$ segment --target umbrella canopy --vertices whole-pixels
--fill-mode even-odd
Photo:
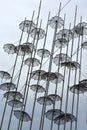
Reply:
[[[8,43],[3,46],[4,51],[8,53],[9,54],[14,54],[16,51],[16,46],[12,44]]]
[[[29,66],[29,65],[33,65],[33,67],[40,65],[40,61],[38,59],[34,58],[27,58],[24,62],[25,64]]]
[[[42,86],[37,84],[34,84],[30,86],[30,89],[35,92],[40,93],[45,92],[45,90]]]
[[[57,23],[57,28],[61,28],[63,25],[64,21],[61,17],[57,16],[52,17],[49,21],[49,26],[50,24],[51,28],[55,28]]]
[[[58,101],[60,101],[62,98],[58,95],[54,94],[50,94],[47,96],[53,100],[53,102]]]
[[[66,47],[67,43],[67,40],[63,38],[59,38],[55,40],[55,46],[58,48],[62,47],[62,48]]]
[[[27,42],[22,44],[23,45],[27,46],[25,45],[29,46],[29,47],[31,51],[31,52],[35,50],[35,48],[34,44],[30,43],[31,42]]]
[[[56,39],[60,39],[61,38],[66,39],[67,43],[68,42],[72,39],[72,35],[73,35],[72,31],[68,29],[63,29],[59,31],[56,35]]]
[[[68,42],[72,39],[72,34],[73,34],[71,30],[65,29],[63,29],[59,31],[56,35],[55,45],[57,48],[64,47],[66,46]]]
[[[33,21],[25,20],[26,21],[22,21],[19,25],[19,29],[23,31],[29,33],[34,27],[35,29],[35,23],[34,25]]]
[[[19,55],[24,56],[22,55],[27,55],[31,57],[31,50],[29,46],[30,45],[23,44],[21,45],[16,46],[16,53]]]
[[[37,98],[37,102],[42,105],[45,103],[47,104],[45,105],[52,105],[53,104],[53,100],[51,98],[43,96],[44,97],[41,97]]]
[[[7,102],[9,106],[16,108],[22,108],[22,106],[24,106],[22,102],[16,99],[12,99],[14,100],[11,100]]]
[[[5,71],[0,71],[0,78],[3,79],[10,79],[11,77],[9,73]]]
[[[56,76],[57,74],[57,79],[51,80],[51,82],[56,84],[57,83],[61,83],[64,79],[64,77],[61,73],[55,72]]]
[[[87,35],[87,23],[86,22],[82,22],[78,24],[72,29],[72,30],[74,34],[74,37],[78,37],[79,35],[83,36],[81,35]]]
[[[31,120],[31,118],[27,112],[19,110],[14,110],[14,115],[16,118],[21,120],[22,121],[27,122]]]
[[[83,49],[87,49],[87,41],[86,41],[81,44],[81,45]]]
[[[51,72],[46,72],[44,73],[43,73],[41,77],[43,80],[47,80],[48,79],[50,81],[57,79],[57,75],[55,73]]]
[[[63,114],[63,112],[59,109],[52,109],[48,110],[45,114],[46,118],[50,120],[53,120],[61,114]]]
[[[4,97],[7,98],[8,98],[8,100],[12,99],[11,100],[15,98],[16,99],[21,100],[19,99],[23,99],[23,96],[20,92],[16,91],[11,91],[4,93]]]
[[[36,70],[32,72],[31,75],[31,79],[32,77],[35,81],[36,80],[40,79],[41,81],[41,77],[44,72],[45,74],[45,71],[43,70]]]
[[[82,93],[87,92],[87,82],[86,84],[84,83],[79,83],[81,84],[76,84],[70,87],[70,91],[73,93],[78,94],[84,94]]]
[[[44,56],[42,57],[45,58],[46,58],[50,56],[50,51],[49,51],[46,49],[38,49],[37,51],[37,55],[40,57]]]
[[[35,28],[31,30],[30,36],[33,38],[36,36],[37,39],[38,37],[38,41],[40,39],[43,39],[45,35],[45,31],[43,29],[39,28]]]
[[[0,87],[1,90],[6,91],[12,90],[16,89],[16,85],[14,83],[10,82],[8,82],[1,84]]]
[[[84,79],[79,82],[81,84],[85,84],[83,85],[87,86],[87,79]]]
[[[61,114],[57,117],[54,119],[54,123],[59,124],[63,124],[69,122],[71,122],[72,120],[72,122],[75,121],[76,121],[76,117],[73,115],[69,113],[63,114],[65,113]]]
[[[58,54],[53,58],[53,62],[56,63],[54,64],[58,66],[59,64],[59,62],[70,61],[70,57],[66,54],[62,53]]]
[[[70,69],[76,69],[80,68],[80,64],[78,62],[72,61],[64,61],[66,62],[62,62],[61,65],[62,66],[64,66]]]

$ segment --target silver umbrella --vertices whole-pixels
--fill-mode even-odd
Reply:
[[[50,24],[51,28],[55,28],[57,21],[58,23],[57,28],[61,28],[62,27],[64,22],[62,18],[58,16],[56,16],[52,17],[49,21],[49,26]]]
[[[61,114],[57,117],[54,119],[54,123],[59,124],[63,124],[69,122],[73,121],[71,122],[76,121],[76,117],[73,115],[69,113],[65,113],[67,114]]]
[[[7,83],[4,83],[0,85],[0,89],[4,91],[6,90],[7,91],[16,89],[16,85],[14,83],[10,82],[5,82]]]
[[[22,121],[27,122],[31,120],[31,118],[27,112],[19,110],[14,110],[14,114],[16,118],[21,120]]]
[[[37,84],[34,84],[30,86],[30,89],[35,92],[37,91],[37,93],[41,93],[46,91],[45,90],[42,86]]]

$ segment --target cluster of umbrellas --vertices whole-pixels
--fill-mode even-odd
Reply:
[[[7,82],[0,84],[0,89],[7,92],[4,93],[4,98],[6,98],[7,102],[8,105],[15,108],[14,113],[14,115],[16,118],[26,122],[28,121],[32,121],[32,117],[26,112],[23,109],[25,106],[21,100],[23,100],[24,97],[23,97],[22,93],[19,92],[18,93],[16,84],[14,84],[11,79],[13,78],[9,73],[4,71],[0,71],[0,78],[3,79],[7,80],[11,80],[10,82]],[[36,47],[33,43],[27,42],[26,43],[20,44],[15,46],[15,45],[8,43],[3,46],[4,51],[8,53],[9,54],[16,54],[19,56],[23,56],[27,55],[29,56],[28,58],[24,60],[24,64],[28,66],[33,66],[31,67],[39,66],[41,65],[41,61],[38,59],[32,56],[33,51],[35,53],[41,58],[49,58],[51,54],[50,51],[44,48],[38,49]],[[83,22],[77,25],[72,29],[63,29],[56,33],[56,37],[54,43],[55,46],[60,49],[62,47],[66,47],[69,42],[74,38],[79,37],[77,36],[87,35],[87,23]],[[30,78],[36,80],[42,80],[46,82],[50,82],[56,84],[57,82],[60,83],[63,81],[64,81],[64,77],[61,73],[57,72],[47,72],[43,70],[39,69],[37,70],[35,70],[30,73]],[[46,112],[45,113],[45,117],[50,120],[53,120],[55,124],[63,124],[67,122],[76,121],[76,117],[73,115],[69,113],[64,113],[62,110],[58,109],[51,109]],[[34,40],[35,38],[38,40],[43,39],[45,36],[46,35],[44,30],[41,28],[37,28],[33,21],[25,20],[26,21],[22,21],[19,25],[19,29],[21,29],[23,33],[24,32],[28,33]],[[52,59],[52,60],[55,65],[61,67],[66,67],[73,70],[79,69],[82,67],[81,66],[78,62],[74,61],[71,60],[71,57],[68,56],[68,54],[62,53],[58,54]],[[45,95],[38,98],[37,97],[37,102],[41,105],[43,105],[45,102],[47,107],[47,105],[54,105],[56,101],[62,101],[62,97],[56,94],[47,94],[47,96],[45,96]],[[73,93],[77,94],[81,94],[82,93],[87,92],[87,79],[80,81],[79,83],[72,86],[71,86],[69,90]],[[48,26],[49,25],[52,27],[50,28],[55,28],[55,27],[60,29],[63,25],[64,22],[62,18],[58,16],[54,16],[56,17],[52,17],[48,22]],[[46,93],[46,88],[39,84],[34,84],[30,85],[30,87],[31,90],[36,93]],[[81,44],[81,46],[83,49],[87,49],[87,41]],[[17,110],[17,108],[21,108],[21,110]]]

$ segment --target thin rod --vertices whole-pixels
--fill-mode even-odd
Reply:
[[[25,104],[26,107],[27,98],[28,94],[28,92],[26,89],[28,83],[28,89],[29,91],[29,87],[31,78],[31,72],[30,75],[29,81],[27,80],[29,75],[29,71],[32,72],[33,68],[33,64],[32,62],[32,66],[30,71],[30,66],[29,66],[26,80],[25,86],[24,97],[25,97],[22,102]],[[38,25],[40,13],[42,0],[40,0],[39,8],[38,13],[37,21],[36,23],[36,27],[37,29]],[[22,125],[22,121],[19,119],[18,125],[18,130],[19,130],[19,128],[22,129]],[[36,30],[35,33],[33,40],[33,44],[34,46],[36,35]],[[36,46],[34,54],[34,58],[35,57],[36,51],[38,40],[37,38]],[[20,109],[22,110],[20,111],[22,111],[23,108],[25,111],[25,107]],[[31,57],[32,59],[32,55],[33,55],[32,53]],[[20,122],[20,120],[21,121],[21,125]],[[27,93],[25,92],[27,91]],[[26,95],[25,96],[25,94],[26,94]],[[25,101],[24,102],[24,100],[25,100]],[[20,127],[21,127],[21,128],[20,128]]]
[[[33,106],[32,113],[32,117],[31,115],[32,120],[30,124],[30,126],[29,130],[33,129],[32,128],[33,120],[35,108],[36,101],[37,95],[37,90],[38,90],[37,88],[35,95]],[[43,50],[45,47],[46,41],[48,29],[49,21],[50,16],[50,12],[49,11],[47,24],[46,31],[46,33],[44,41]],[[40,69],[38,70],[41,70],[43,58],[44,53],[43,52],[41,59],[40,65]],[[37,86],[39,84],[40,80],[40,76],[38,76]]]
[[[65,115],[67,113],[68,101],[69,89],[70,79],[71,69],[69,69],[68,81],[67,88],[66,103],[65,104]],[[74,37],[74,33],[72,39],[71,52],[71,60],[72,58],[73,49]],[[75,13],[74,24],[74,28],[75,26],[77,13],[77,7],[76,5]],[[65,117],[64,130],[66,129],[66,119]]]
[[[7,105],[8,95],[7,96],[5,104],[3,113],[0,126],[0,130],[1,130],[3,123],[4,118]],[[11,81],[9,82],[12,82],[13,77],[16,65],[18,57],[18,53],[17,53],[15,61],[13,68],[12,76],[11,77]],[[26,19],[25,17],[23,28],[23,30],[22,30],[19,42],[19,46],[20,45],[22,40],[24,28],[25,23]]]
[[[75,130],[77,130],[77,125],[78,121],[77,123],[78,119],[78,115],[79,105],[79,90],[78,93],[77,97],[76,110],[76,117],[77,121],[75,123]],[[79,78],[78,83],[81,79],[81,72],[82,60],[82,45],[81,46],[80,57],[80,65],[79,74]],[[81,43],[81,45],[83,42],[83,36],[82,34]]]
[[[40,14],[42,2],[42,0],[40,0],[38,13],[37,20],[36,27],[38,27],[38,25]]]
[[[50,73],[51,72],[52,64],[53,55],[54,51],[55,41],[57,29],[58,22],[57,20],[55,27],[53,40],[51,52],[49,64],[48,72]],[[43,130],[44,122],[44,117],[46,106],[46,98],[45,100],[42,107],[41,118],[40,123],[39,130]],[[46,83],[46,91],[44,96],[47,98],[48,91],[49,87],[49,78],[48,76]],[[58,17],[59,17],[61,5],[61,2],[59,8]]]
[[[60,110],[62,110],[63,99],[64,93],[65,80],[66,76],[66,66],[64,66],[64,75],[63,73],[64,77],[62,85],[62,90],[61,97],[60,106]],[[69,41],[67,45],[66,52],[67,56],[68,56],[69,45]],[[58,130],[60,129],[60,119],[58,125]],[[70,31],[71,25],[71,24],[70,22],[69,29]],[[69,39],[69,34],[68,36],[68,41]],[[67,61],[67,57],[66,58]]]
[[[80,36],[79,34],[78,41],[77,54],[76,58],[76,62],[78,62],[78,56],[79,52],[78,51],[80,47]],[[72,110],[72,114],[73,116],[74,106],[75,94],[75,89],[74,89],[72,102],[72,107],[71,112]],[[76,79],[77,73],[77,69],[75,69],[74,84],[75,86],[76,83]],[[71,120],[70,129],[71,130],[72,130],[72,122]],[[82,22],[82,18],[81,16],[80,23]],[[79,67],[79,69],[80,69],[80,68]]]
[[[61,53],[63,48],[62,47],[62,42],[61,45],[59,52],[59,56],[60,55],[58,63],[57,71],[59,74],[60,65],[61,60],[60,56],[61,58]],[[55,96],[55,100],[56,98],[57,91],[58,85],[59,76],[56,81]],[[53,126],[53,116],[54,112],[52,115],[51,125],[50,130],[52,130]],[[66,15],[64,15],[64,19],[63,28],[62,35],[64,31],[65,22],[65,19]],[[53,104],[53,109],[55,109],[55,101]],[[63,34],[62,37],[63,39]]]
[[[26,88],[27,86],[25,88],[26,91],[24,92],[24,100],[23,100],[24,108],[23,109],[25,111],[26,103],[27,103],[28,92],[29,93],[30,80],[31,81],[31,73],[30,73],[29,81],[28,80],[26,80],[27,81],[27,84],[26,85],[28,84],[28,88],[27,88],[27,91]],[[39,40],[39,34],[38,34],[37,41],[36,41],[36,48],[35,47],[34,56],[33,57],[35,57],[35,54],[36,54],[36,49],[37,49],[38,41]],[[19,127],[20,127],[20,130],[22,129],[22,124],[23,124],[23,121],[20,122],[20,119],[19,119],[19,123],[18,123],[19,125],[18,125],[18,130],[19,130]],[[33,62],[31,67],[31,72],[32,72],[33,69]],[[40,23],[40,27],[41,27],[41,24],[42,24],[42,19]],[[36,32],[35,32],[35,37],[36,37]],[[40,28],[39,28],[40,29]],[[26,93],[25,92],[26,92]],[[22,110],[22,109],[21,110]]]
[[[18,78],[16,88],[17,86],[15,93],[17,91],[20,79],[22,71],[24,61],[25,53],[26,52],[24,52],[21,64],[19,72],[19,77]],[[10,127],[12,116],[14,106],[14,102],[12,105],[12,107],[11,111],[8,125],[8,129],[7,130],[11,129],[10,128]],[[27,38],[26,42],[26,46],[29,38],[31,27],[30,27]],[[34,16],[34,11],[32,15],[32,21]],[[14,100],[16,96],[15,94],[14,98]],[[32,26],[32,25],[31,24],[31,26]]]

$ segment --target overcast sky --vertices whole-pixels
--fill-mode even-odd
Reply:
[[[34,20],[37,16],[38,8],[39,4],[39,0],[4,0],[0,0],[0,70],[9,70],[10,64],[11,66],[11,60],[10,62],[8,61],[12,59],[10,58],[9,60],[9,58],[5,52],[4,52],[2,48],[5,43],[15,43],[19,40],[21,32],[19,29],[19,23],[25,19],[25,16],[27,19],[31,19],[33,10],[35,10],[35,13]],[[71,23],[72,23],[72,27],[73,26],[75,10],[76,5],[78,6],[77,17],[77,24],[80,20],[81,15],[83,20],[83,21],[87,22],[87,0],[71,0],[71,1],[61,12],[61,16],[63,17],[65,13],[66,15],[66,25],[68,28],[68,24]],[[61,1],[63,7],[68,0],[42,0],[42,6],[41,10],[40,19],[43,19],[43,22],[42,27],[45,28],[46,26],[47,19],[49,11],[51,11],[51,16],[55,16],[58,12],[59,4]],[[87,99],[82,97],[80,107],[81,107],[80,112],[84,114],[82,114],[81,113],[82,119],[82,121],[80,117],[80,121],[83,122],[80,126],[78,130],[82,130],[82,129],[86,130],[87,128],[87,126],[85,120],[86,116],[85,115],[87,107],[85,104],[86,102],[87,104]],[[84,63],[84,68],[86,68],[87,63]],[[87,74],[87,71],[82,73]],[[86,107],[82,107],[85,106],[86,106]],[[82,70],[84,71],[84,69]],[[84,110],[84,113],[83,112]]]

